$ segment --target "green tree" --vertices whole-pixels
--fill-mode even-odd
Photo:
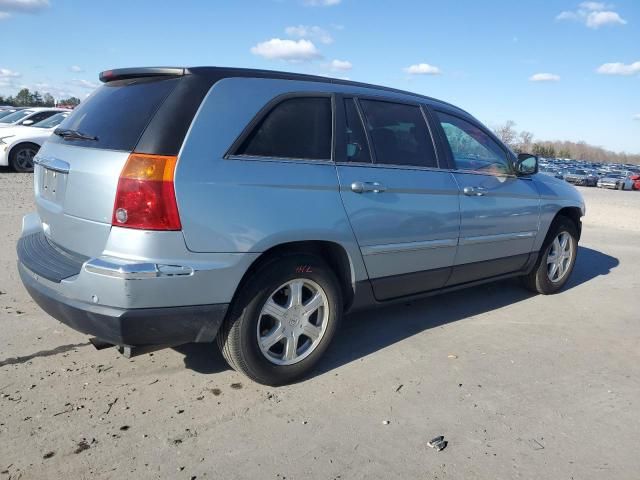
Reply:
[[[45,93],[43,96],[43,106],[50,107],[51,107],[55,106],[55,100],[53,96],[49,93]]]
[[[44,102],[43,101],[42,95],[37,91],[36,91],[32,94],[31,99],[31,106],[43,106]]]
[[[80,104],[81,100],[79,98],[75,97],[72,96],[67,99],[60,99],[58,103],[60,104],[74,106],[74,107]]]
[[[16,106],[30,106],[32,103],[32,95],[29,90],[30,89],[24,88],[18,92],[18,93],[15,98],[15,102]]]

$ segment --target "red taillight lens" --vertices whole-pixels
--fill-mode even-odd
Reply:
[[[117,189],[112,218],[112,225],[129,228],[152,230],[181,230],[181,225],[176,200],[173,180],[177,157],[134,153],[129,156],[120,176]]]

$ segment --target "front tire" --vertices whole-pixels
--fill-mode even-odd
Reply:
[[[19,144],[12,149],[9,155],[9,164],[14,171],[20,173],[29,173],[34,171],[34,158],[40,148],[38,145],[31,143],[26,143],[24,144]]]
[[[343,305],[342,294],[336,276],[321,258],[309,255],[291,255],[272,259],[257,270],[242,287],[217,337],[217,342],[224,357],[231,367],[259,383],[274,386],[291,383],[308,374],[325,352],[336,332],[342,316]]]
[[[575,223],[566,217],[560,216],[555,219],[550,228],[534,268],[531,273],[523,277],[524,285],[531,291],[545,295],[554,294],[561,290],[568,280],[574,268],[577,256],[578,238],[578,232]]]

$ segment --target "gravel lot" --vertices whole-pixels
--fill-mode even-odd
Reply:
[[[127,360],[112,349],[96,351],[83,336],[48,317],[32,302],[18,280],[14,248],[23,214],[33,209],[31,176],[0,171],[0,387],[0,479],[160,478],[343,479],[475,479],[547,478],[560,479],[636,479],[640,470],[640,330],[638,308],[640,285],[640,193],[583,189],[588,211],[576,268],[567,290],[553,297],[532,296],[511,280],[412,303],[350,316],[315,377],[296,385],[276,389],[259,386],[228,369],[214,346],[189,345]],[[444,434],[449,446],[440,453],[425,446],[428,440]]]

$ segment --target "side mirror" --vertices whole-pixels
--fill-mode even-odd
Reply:
[[[538,157],[534,155],[526,153],[519,153],[517,159],[515,169],[518,176],[525,176],[532,175],[538,172]]]
[[[32,120],[26,120],[22,122],[23,127],[24,126],[28,126],[33,124],[35,122]]]

